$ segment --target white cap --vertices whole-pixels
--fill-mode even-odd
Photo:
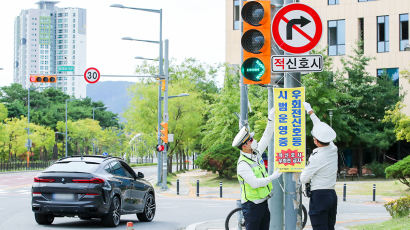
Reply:
[[[323,122],[321,122],[313,126],[313,128],[311,132],[312,136],[314,137],[321,142],[325,143],[329,143],[335,139],[336,137],[336,132],[327,124]]]
[[[232,143],[233,148],[234,147],[237,147],[241,145],[246,142],[246,141],[254,136],[254,132],[250,133],[246,126],[245,126],[241,128],[241,129],[235,137]]]

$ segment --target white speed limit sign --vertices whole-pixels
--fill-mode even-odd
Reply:
[[[91,67],[89,68],[84,72],[84,76],[85,80],[89,83],[94,83],[98,82],[98,81],[100,78],[100,72],[98,71],[99,70],[93,67]]]

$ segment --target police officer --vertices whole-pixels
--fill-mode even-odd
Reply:
[[[236,136],[233,141],[232,146],[240,149],[240,156],[237,165],[237,175],[241,190],[241,197],[242,209],[245,220],[246,230],[269,230],[270,214],[268,207],[267,200],[268,198],[269,200],[272,189],[272,180],[278,178],[281,174],[278,169],[272,175],[268,175],[262,159],[261,155],[265,150],[270,140],[271,141],[274,129],[274,111],[273,107],[269,113],[267,126],[259,143],[253,139],[254,133],[250,133],[247,127],[243,127]]]
[[[336,182],[338,164],[337,166],[338,159],[337,148],[333,142],[336,137],[335,131],[328,125],[320,120],[313,111],[309,103],[304,102],[304,106],[313,123],[313,127],[311,133],[313,137],[314,143],[317,147],[313,151],[305,168],[301,173],[300,180],[303,184],[310,183],[311,189],[311,194],[309,206],[309,214],[313,230],[334,230],[336,220],[337,206],[337,196],[334,189]]]

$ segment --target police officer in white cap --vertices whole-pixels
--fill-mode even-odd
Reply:
[[[334,189],[336,181],[338,166],[338,159],[337,148],[333,142],[336,137],[335,131],[328,125],[320,120],[313,111],[309,103],[304,102],[304,106],[313,123],[313,127],[311,133],[313,137],[314,143],[317,147],[313,151],[305,168],[302,172],[299,180],[304,184],[310,183],[311,189],[311,194],[309,206],[309,214],[313,230],[334,230],[336,220],[337,206],[337,196]]]
[[[268,208],[267,199],[269,199],[272,188],[272,180],[278,178],[281,174],[278,169],[272,175],[268,175],[261,155],[265,150],[273,135],[274,127],[274,108],[272,108],[269,113],[267,126],[259,143],[253,139],[254,133],[250,133],[247,127],[243,127],[236,136],[233,141],[232,146],[240,149],[240,156],[237,165],[237,175],[241,190],[241,197],[242,209],[245,220],[246,230],[268,230],[270,221],[270,213]]]

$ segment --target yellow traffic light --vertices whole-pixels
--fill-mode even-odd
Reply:
[[[161,139],[164,143],[168,143],[168,123],[164,122],[160,123],[160,125],[161,125],[163,129],[160,131],[162,135],[161,134]]]
[[[271,0],[257,0],[255,1],[245,1],[242,8],[241,15],[243,19],[243,32],[241,40],[241,43],[243,51],[243,62],[241,68],[242,75],[244,76],[244,84],[269,84],[271,76],[271,65],[270,61],[271,55]]]

